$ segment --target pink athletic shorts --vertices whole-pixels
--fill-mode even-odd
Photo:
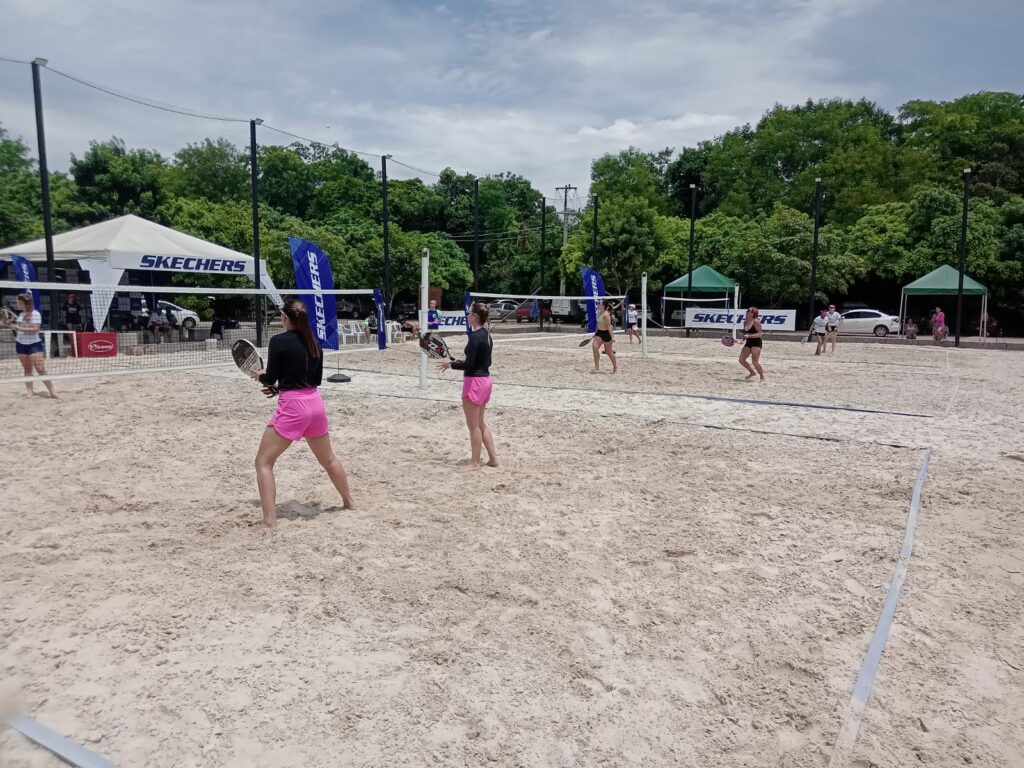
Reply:
[[[463,384],[462,398],[471,402],[477,405],[484,405],[489,402],[492,390],[492,380],[490,376],[483,377],[464,377]]]
[[[278,406],[268,425],[284,438],[293,441],[297,441],[303,438],[313,438],[320,437],[328,433],[328,423],[322,397],[316,388],[280,392]]]

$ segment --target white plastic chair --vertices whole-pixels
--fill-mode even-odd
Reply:
[[[358,334],[354,332],[351,321],[344,323],[339,323],[339,331],[341,338],[342,345],[346,345],[350,337],[358,338]]]

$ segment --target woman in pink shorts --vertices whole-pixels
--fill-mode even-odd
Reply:
[[[442,361],[439,366],[444,370],[450,368],[464,372],[462,399],[463,409],[471,440],[471,457],[470,470],[480,469],[481,445],[485,448],[488,455],[488,466],[494,467],[498,466],[492,433],[484,421],[484,413],[492,391],[492,381],[489,371],[493,342],[486,328],[489,312],[486,306],[478,302],[473,305],[468,316],[470,331],[464,360]]]
[[[322,380],[322,354],[311,329],[306,305],[295,299],[285,302],[282,318],[284,332],[273,337],[269,342],[267,368],[252,375],[265,386],[264,392],[270,396],[279,391],[278,406],[263,435],[255,461],[264,525],[272,528],[276,523],[276,488],[274,466],[277,459],[293,442],[304,438],[319,462],[323,466],[342,498],[344,508],[353,509],[353,505],[344,468],[333,452],[328,432],[328,423],[322,398],[317,388]]]

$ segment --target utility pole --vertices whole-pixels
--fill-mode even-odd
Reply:
[[[563,212],[563,250],[568,240],[568,195],[570,191],[577,191],[577,187],[566,184],[565,186],[560,187],[556,187],[556,191],[564,191]],[[563,274],[560,279],[560,295],[565,295],[565,278]]]

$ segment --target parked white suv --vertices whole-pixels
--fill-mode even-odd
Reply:
[[[178,326],[187,330],[192,330],[196,328],[199,322],[199,317],[197,313],[164,300],[158,300],[157,305],[157,310],[162,313],[170,310],[175,322]]]
[[[842,313],[842,321],[839,327],[839,334],[872,334],[882,338],[890,333],[900,333],[899,318],[873,309],[856,309]]]

